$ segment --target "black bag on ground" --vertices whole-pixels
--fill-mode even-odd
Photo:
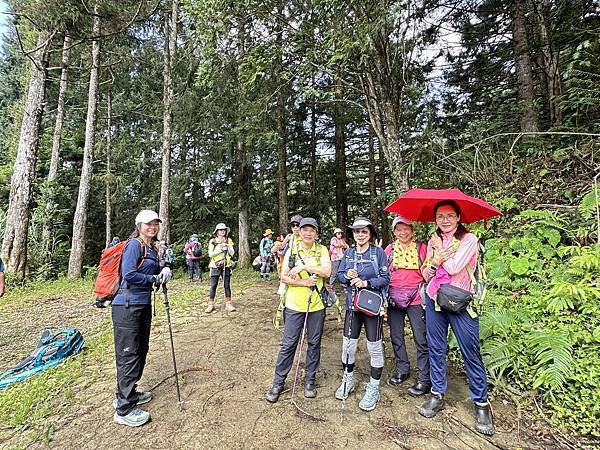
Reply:
[[[461,313],[466,310],[473,298],[472,293],[456,286],[449,284],[442,284],[437,293],[437,303],[443,310],[454,313]]]

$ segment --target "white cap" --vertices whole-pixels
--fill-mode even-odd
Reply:
[[[409,220],[399,215],[395,217],[392,223],[392,230],[394,230],[397,224],[401,223],[412,227],[412,221]]]
[[[343,231],[339,228],[335,228],[333,232],[334,234],[341,233],[343,234]]]
[[[138,214],[135,219],[135,224],[136,226],[140,224],[140,223],[144,223],[146,224],[151,222],[155,220],[162,222],[158,215],[155,211],[149,210],[143,210],[138,213]]]

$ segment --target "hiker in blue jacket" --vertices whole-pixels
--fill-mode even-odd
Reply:
[[[361,329],[364,325],[367,341],[367,346],[370,356],[370,380],[367,386],[365,394],[359,404],[360,408],[366,411],[374,410],[379,399],[379,386],[384,364],[384,358],[382,340],[383,311],[376,315],[369,315],[354,308],[353,302],[354,294],[364,288],[381,293],[389,285],[390,279],[387,258],[382,248],[371,244],[371,240],[376,239],[376,232],[372,223],[364,217],[358,217],[349,228],[353,235],[357,246],[347,249],[344,253],[338,269],[337,275],[341,284],[346,286],[347,297],[342,350],[342,362],[344,370],[341,386],[334,392],[337,399],[344,400],[355,388],[355,383],[353,377],[358,340]]]
[[[155,211],[143,210],[136,217],[135,222],[136,228],[126,245],[122,256],[120,274],[121,279],[118,291],[112,302],[112,315],[117,376],[116,398],[113,403],[115,409],[114,422],[133,427],[145,424],[150,418],[150,414],[136,406],[152,400],[152,392],[138,392],[137,383],[142,376],[148,351],[151,323],[151,296],[152,288],[168,282],[172,276],[171,268],[166,267],[160,270],[156,243],[161,221]]]

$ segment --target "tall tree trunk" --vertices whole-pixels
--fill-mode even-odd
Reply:
[[[48,62],[47,58],[50,41],[50,34],[46,31],[40,31],[37,40],[37,51],[32,55],[31,76],[29,81],[27,97],[23,113],[19,142],[11,180],[11,184],[2,249],[7,272],[15,273],[19,278],[24,278],[26,270],[28,230],[30,215],[32,188],[35,177],[35,171],[41,122],[44,105]]]
[[[377,205],[376,171],[375,162],[375,153],[373,136],[371,127],[369,127],[368,136],[368,153],[369,163],[368,168],[369,178],[370,218],[376,229],[378,226],[378,210],[379,205]]]
[[[339,227],[343,229],[348,223],[347,181],[346,166],[345,143],[345,120],[343,108],[341,106],[341,101],[343,98],[343,92],[341,82],[336,78],[336,102],[334,108],[334,125],[335,131],[334,136],[336,179],[336,222]]]
[[[92,41],[92,66],[90,72],[85,137],[83,160],[77,203],[73,223],[73,235],[68,270],[68,277],[77,278],[81,276],[82,267],[85,248],[85,241],[87,217],[92,179],[97,108],[97,99],[100,58],[100,42],[97,38]],[[100,36],[100,21],[98,1],[95,2],[92,35],[96,37]]]
[[[275,70],[277,74],[278,87],[276,95],[277,111],[276,113],[278,141],[277,139],[278,195],[279,230],[286,230],[288,226],[287,167],[287,139],[286,116],[286,108],[287,82],[284,78],[283,69],[283,54],[284,50],[282,21],[284,12],[283,7],[283,0],[278,4],[278,15],[276,27],[277,38],[276,43],[278,54],[276,66]]]
[[[112,175],[111,171],[112,135],[112,99],[111,90],[107,94],[107,126],[106,149],[106,181],[105,192],[106,214],[105,212],[106,220],[106,230],[105,239],[107,246],[112,239]]]
[[[50,263],[52,259],[52,234],[53,228],[52,213],[56,208],[55,200],[56,196],[55,188],[59,161],[62,131],[64,120],[65,104],[65,100],[68,82],[68,72],[70,61],[70,49],[72,40],[67,33],[64,37],[61,65],[61,73],[58,96],[57,107],[53,137],[51,157],[48,176],[48,193],[47,202],[45,206],[46,218],[42,232],[43,249],[45,253],[44,258],[45,262]]]
[[[319,195],[316,195],[317,191],[317,131],[316,133],[317,125],[316,100],[314,93],[311,97],[310,107],[311,109],[311,123],[310,146],[310,152],[311,164],[310,168],[311,172],[311,192],[315,193],[313,204],[313,211],[317,211],[319,206]],[[315,88],[315,78],[314,73],[311,76],[311,84],[314,91]]]
[[[160,199],[159,215],[162,221],[160,232],[160,238],[170,243],[170,231],[171,227],[170,218],[170,203],[169,199],[170,183],[171,154],[172,134],[172,124],[173,118],[172,107],[174,94],[173,83],[173,66],[176,54],[178,11],[178,0],[172,0],[172,6],[171,17],[165,14],[164,25],[164,41],[165,39],[163,61],[164,61],[163,74],[164,85],[163,88],[163,102],[164,106],[163,117],[162,160],[161,192]]]
[[[390,223],[388,219],[387,214],[384,209],[385,205],[385,200],[382,200],[379,208],[380,214],[380,236],[383,240],[384,248],[390,241],[390,236],[389,229]],[[379,156],[378,160],[379,164],[379,189],[381,193],[386,192],[386,173],[385,175],[386,158],[380,141],[379,143]]]
[[[238,190],[238,225],[239,239],[238,243],[239,253],[238,263],[239,267],[244,268],[250,267],[251,261],[249,238],[250,229],[249,222],[250,184],[250,166],[245,145],[242,140],[238,138],[236,157],[236,174]]]
[[[539,58],[545,83],[544,90],[546,94],[545,100],[549,113],[550,122],[552,126],[559,126],[562,122],[562,113],[559,103],[563,92],[558,65],[558,52],[553,51],[550,40],[547,24],[546,15],[550,8],[548,0],[534,0],[533,2],[537,23],[537,29],[540,51]]]
[[[525,17],[526,13],[526,2],[518,0],[514,4],[512,25],[515,65],[519,103],[520,109],[520,127],[522,132],[533,132],[538,131],[538,119],[535,104],[533,77],[529,52],[527,42],[527,37]]]
[[[375,77],[369,71],[360,76],[362,89],[365,94],[365,102],[369,117],[370,124],[378,139],[380,154],[384,155],[390,169],[394,190],[397,194],[401,194],[409,190],[409,183],[406,172],[403,168],[403,150],[401,144],[400,129],[398,114],[398,108],[402,101],[398,91],[402,91],[403,86],[392,86],[388,84],[392,77]]]

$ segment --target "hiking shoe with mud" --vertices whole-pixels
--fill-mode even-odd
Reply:
[[[430,397],[419,409],[419,414],[427,418],[433,418],[439,411],[443,410],[445,406],[444,395],[432,392]]]
[[[233,302],[226,302],[225,308],[227,312],[232,312],[236,311],[236,309],[232,303]]]
[[[136,405],[141,405],[150,402],[153,398],[153,394],[149,391],[143,391],[138,393],[138,399],[136,403]],[[114,398],[113,403],[113,407],[116,411],[118,404],[118,400]]]
[[[491,408],[489,402],[484,403],[474,403],[475,413],[475,429],[480,433],[491,436],[495,433],[495,429],[493,423]]]
[[[113,418],[116,423],[124,425],[131,427],[135,427],[142,426],[150,420],[150,415],[148,412],[144,411],[139,408],[135,407],[129,411],[126,415],[120,415],[115,411]]]
[[[348,396],[351,393],[355,390],[355,386],[353,378],[353,373],[344,372],[341,384],[336,391],[335,394],[336,399],[341,400],[345,400]]]
[[[205,313],[208,313],[206,314],[213,312],[215,307],[214,304],[215,303],[209,302],[206,309],[205,308]]]
[[[307,398],[315,398],[317,395],[317,390],[314,382],[307,382],[304,387],[304,396]]]
[[[365,411],[370,411],[374,410],[380,397],[379,386],[374,385],[369,382],[366,387],[366,391],[364,396],[359,403],[359,408]]]
[[[276,403],[278,400],[280,395],[283,390],[284,386],[282,385],[273,385],[267,392],[265,397],[268,402],[272,403]]]

